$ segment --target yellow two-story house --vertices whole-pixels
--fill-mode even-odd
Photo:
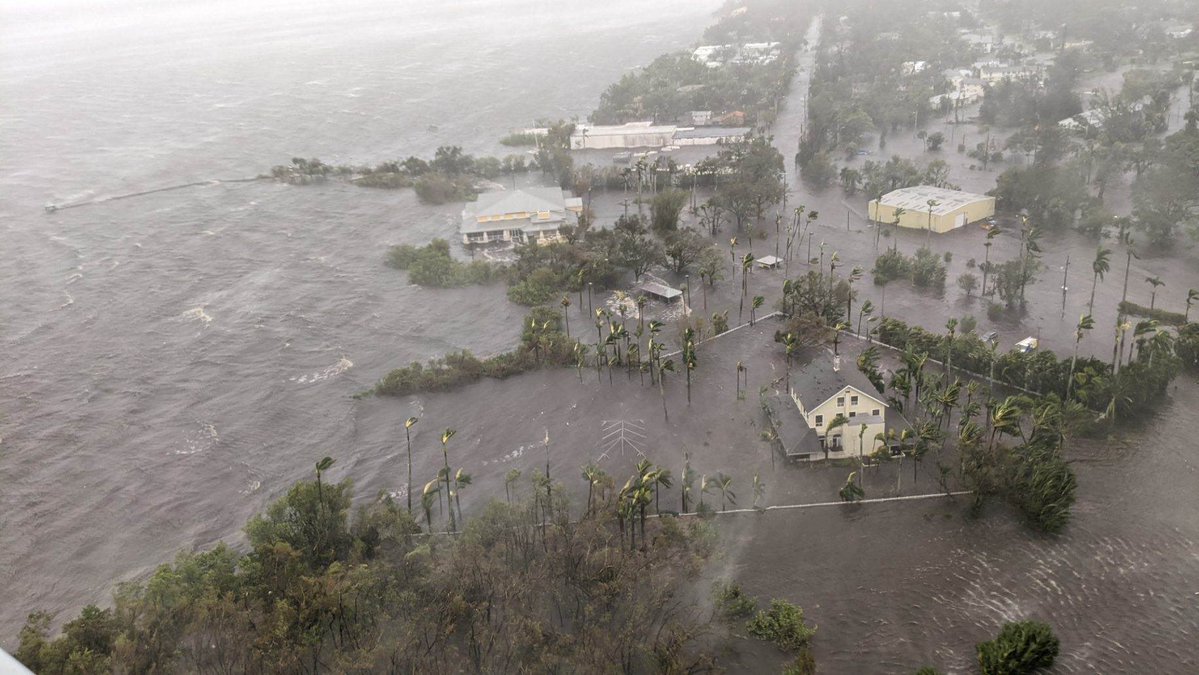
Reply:
[[[890,408],[867,378],[857,368],[853,360],[835,356],[829,350],[819,350],[808,363],[792,372],[786,394],[767,402],[767,411],[784,454],[790,458],[804,461],[866,456],[874,452],[880,447],[889,447],[888,432],[906,425],[901,416]]]
[[[523,189],[489,192],[479,195],[476,202],[467,205],[462,214],[460,232],[464,244],[483,244],[499,242],[536,243],[557,239],[562,225],[573,224],[583,209],[582,200],[576,197],[568,197],[564,191],[555,187],[531,187]]]

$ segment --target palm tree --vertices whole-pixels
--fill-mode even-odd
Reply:
[[[1090,314],[1081,316],[1077,325],[1075,333],[1075,343],[1067,381],[1066,397],[1067,401],[1070,397],[1072,389],[1078,352],[1080,342],[1086,331],[1094,329],[1094,321]]]
[[[668,372],[674,374],[675,370],[674,360],[668,359],[660,363],[658,370],[658,381],[661,399],[663,404],[664,416],[665,422],[669,420],[667,407],[664,394],[664,374]]]
[[[754,297],[751,304],[751,326],[754,325],[756,318],[756,310],[763,306],[765,299],[764,297],[759,295]]]
[[[761,480],[759,474],[755,473],[752,484],[753,488],[753,506],[756,510],[764,498],[766,488],[766,484]]]
[[[897,251],[898,241],[898,234],[902,216],[907,212],[903,207],[896,207],[893,213],[894,234],[893,239],[893,251]]]
[[[728,502],[736,506],[735,495],[731,488],[733,478],[721,472],[716,475],[714,480],[715,486],[721,493],[722,501],[722,511],[726,511]]]
[[[991,432],[988,449],[988,453],[993,453],[997,434],[1014,435],[1020,432],[1019,422],[1022,412],[1015,397],[1008,397],[991,411]]]
[[[407,442],[408,454],[408,461],[407,504],[410,515],[412,511],[412,447],[410,433],[410,429],[418,422],[418,418],[414,417],[410,417],[405,422],[405,430]]]
[[[655,467],[644,474],[645,482],[653,489],[653,494],[655,513],[660,513],[660,506],[659,493],[660,489],[670,489],[673,485],[673,476],[669,470],[659,467]]]
[[[336,461],[332,458],[327,456],[319,460],[315,465],[315,469],[318,492],[318,502],[320,510],[324,509],[322,477],[323,473],[329,469]]]
[[[928,224],[926,232],[926,236],[925,247],[928,247],[931,239],[932,225],[932,217],[934,208],[940,205],[939,201],[935,199],[930,199],[927,201],[928,211]]]
[[[440,500],[440,476],[425,484],[422,493],[422,499],[421,503],[425,514],[427,526],[430,533],[434,532],[433,531],[431,511],[434,498]]]
[[[569,308],[572,304],[570,298],[564,294],[560,302],[563,309],[563,314],[565,322],[565,329],[567,338],[570,338],[569,315]]]
[[[985,297],[986,295],[987,281],[990,269],[989,256],[991,248],[993,244],[993,239],[999,235],[1000,231],[998,227],[993,227],[986,233],[986,240],[984,244],[985,248],[985,256],[984,263],[982,267],[983,273],[982,287],[980,290],[980,296]]]
[[[834,332],[833,334],[834,356],[839,356],[839,344],[842,332],[850,328],[849,324],[843,322],[839,322],[832,327]]]
[[[864,316],[873,316],[874,306],[870,300],[866,300],[860,305],[859,314],[856,331],[858,335],[862,335],[862,324]]]
[[[694,341],[695,331],[689,327],[684,330],[684,342],[683,349],[681,354],[686,374],[687,396],[689,406],[691,402],[691,374],[697,364],[696,351]]]
[[[698,473],[691,467],[689,460],[689,453],[685,452],[684,457],[685,458],[683,471],[681,477],[680,493],[681,501],[681,513],[688,513],[689,499]]]
[[[1186,300],[1186,310],[1184,314],[1184,324],[1189,322],[1189,314],[1192,304],[1199,300],[1199,289],[1189,289]]]
[[[747,252],[742,259],[742,293],[739,308],[739,323],[742,319],[744,304],[746,298],[748,294],[748,277],[751,272],[754,260],[752,252]]]
[[[860,466],[864,464],[864,438],[865,434],[868,429],[868,425],[864,423],[860,425],[859,436],[859,462]]]
[[[1150,311],[1152,311],[1155,307],[1157,289],[1166,284],[1159,277],[1155,276],[1151,277],[1146,277],[1144,281],[1152,286]]]
[[[460,501],[460,490],[464,487],[472,484],[472,477],[460,467],[455,474],[454,479],[454,498],[458,513],[458,517],[459,523],[464,523],[464,517],[461,510]]]
[[[1106,273],[1110,271],[1110,258],[1112,251],[1101,246],[1098,250],[1095,258],[1092,264],[1093,274],[1093,285],[1089,303],[1088,315],[1093,313],[1094,300],[1098,282],[1103,279]]]
[[[950,318],[947,322],[946,327],[948,335],[948,339],[946,345],[946,382],[947,388],[952,375],[952,364],[953,348],[956,335],[956,330],[958,323],[957,318]]]
[[[838,413],[830,422],[826,428],[825,435],[824,451],[826,460],[828,459],[829,451],[829,447],[832,441],[832,432],[849,424],[849,420],[845,415]],[[844,445],[843,438],[844,432],[842,432],[842,445]]]
[[[450,467],[448,461],[448,442],[457,432],[451,428],[446,428],[441,437],[441,442],[443,447],[444,473],[447,506],[449,506],[449,499],[452,494],[450,482]],[[449,510],[450,520],[450,527],[452,531],[456,531],[456,523],[452,506]]]

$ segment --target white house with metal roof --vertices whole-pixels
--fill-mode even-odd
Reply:
[[[565,192],[559,188],[532,187],[517,190],[488,192],[480,195],[475,203],[467,205],[462,214],[460,229],[464,244],[480,244],[496,242],[539,242],[558,238],[562,225],[574,224],[574,217],[582,212],[582,200],[576,197],[567,197]]]
[[[912,229],[929,230],[936,233],[944,233],[995,216],[995,197],[930,186],[915,186],[896,190],[868,203],[868,216],[877,223],[892,224],[898,219],[899,226]]]

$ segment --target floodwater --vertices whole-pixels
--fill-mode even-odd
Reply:
[[[439,291],[417,289],[380,263],[386,246],[452,234],[457,207],[424,207],[408,192],[379,192],[335,184],[306,188],[254,183],[201,187],[46,214],[40,206],[214,178],[246,177],[297,154],[337,161],[376,161],[459,142],[475,153],[502,152],[494,140],[533,116],[587,114],[604,86],[627,68],[697,39],[717,3],[502,3],[492,0],[452,10],[413,4],[275,10],[216,3],[140,17],[116,4],[95,24],[45,11],[21,16],[4,47],[0,148],[4,260],[0,268],[0,530],[1,644],[11,644],[25,612],[40,607],[71,612],[184,549],[238,539],[240,526],[326,454],[338,457],[331,478],[354,477],[360,495],[404,491],[403,419],[416,414],[416,476],[435,473],[440,429],[456,427],[450,454],[476,477],[464,503],[504,497],[503,475],[544,467],[546,432],[554,478],[583,489],[577,470],[590,460],[622,478],[642,453],[678,474],[687,451],[697,471],[733,475],[739,507],[752,503],[752,476],[764,479],[768,504],[830,501],[849,469],[797,466],[778,461],[760,435],[757,393],[785,371],[770,320],[700,348],[690,407],[681,373],[660,392],[623,373],[538,372],[449,393],[394,399],[350,400],[389,368],[459,347],[492,354],[514,343],[523,309],[506,303],[502,287]],[[1062,672],[1195,672],[1199,625],[1199,490],[1194,445],[1199,388],[1190,377],[1181,381],[1147,431],[1069,447],[1081,484],[1075,523],[1059,539],[1033,537],[1001,507],[966,522],[962,502],[910,502],[726,516],[717,521],[726,540],[712,575],[732,575],[762,599],[780,595],[801,604],[819,628],[816,650],[823,673],[910,672],[928,663],[945,672],[970,672],[974,647],[1005,620],[1033,616],[1052,622],[1063,640]],[[933,327],[971,312],[990,329],[978,301],[962,297],[952,281],[982,249],[981,230],[936,239],[935,247],[954,253],[949,288],[942,298],[893,284],[887,289],[886,312]],[[814,194],[791,176],[792,200],[822,211],[814,240],[840,252],[843,269],[873,260],[874,232],[845,212],[862,200],[831,189]],[[1022,324],[997,326],[1007,345],[1041,326],[1047,345],[1062,351],[1090,288],[1073,269],[1064,320],[1059,316],[1060,280],[1047,273],[1029,292],[1036,308]],[[1132,280],[1160,271],[1175,291],[1197,283],[1192,252],[1133,260]],[[889,466],[866,476],[867,497],[936,490],[928,466],[913,485],[909,466],[899,475]],[[774,136],[788,157],[798,138],[807,73],[801,73]],[[735,655],[746,672],[777,671],[780,658],[749,644]],[[725,281],[706,297],[711,309],[737,314],[738,284]],[[760,272],[749,281],[751,294],[777,295],[781,272]],[[1119,276],[1114,269],[1097,293],[1097,312],[1120,298]],[[1086,256],[1094,243],[1066,235],[1045,247]],[[619,213],[619,194],[597,195],[601,218]],[[904,232],[899,246],[911,253],[924,235]],[[1097,335],[1083,347],[1103,355],[1111,343]],[[624,426],[626,444],[604,440],[612,425]],[[993,254],[1010,256],[1018,243],[1002,237]],[[735,385],[737,361],[749,366],[748,384]],[[528,24],[513,18],[533,10],[547,18]],[[150,21],[157,30],[129,33],[128,24]],[[774,251],[770,236],[755,236],[759,252]],[[678,491],[663,493],[663,508],[677,508]],[[879,288],[858,285],[879,306]],[[574,329],[588,325],[582,313],[571,313]]]
[[[338,457],[337,476],[354,476],[364,492],[400,487],[380,469],[395,449],[391,416],[360,424],[354,395],[390,368],[460,347],[488,354],[509,348],[524,310],[506,303],[503,287],[425,292],[382,264],[387,245],[453,235],[460,206],[424,207],[410,191],[374,191],[337,184],[304,189],[269,183],[215,184],[45,214],[44,203],[69,203],[200,181],[253,176],[298,155],[338,162],[371,162],[431,152],[440,144],[460,144],[473,154],[508,153],[496,140],[537,117],[586,116],[604,88],[628,69],[696,41],[720,2],[485,0],[454,3],[360,0],[347,3],[202,1],[190,3],[84,2],[2,3],[0,15],[0,382],[0,644],[11,646],[26,613],[37,608],[75,613],[86,602],[105,602],[115,581],[135,577],[183,550],[237,537],[243,523],[326,455]]]

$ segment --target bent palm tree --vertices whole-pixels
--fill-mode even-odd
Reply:
[[[1088,307],[1088,313],[1093,314],[1094,301],[1098,282],[1102,280],[1106,274],[1110,269],[1110,258],[1112,251],[1101,246],[1098,250],[1095,258],[1092,264],[1093,276],[1093,284]]]
[[[421,502],[429,532],[433,533],[432,518],[432,507],[434,499],[440,500],[440,476],[425,484],[422,493],[422,498]]]
[[[1066,399],[1069,399],[1072,391],[1075,371],[1079,347],[1079,344],[1086,331],[1091,331],[1094,327],[1094,322],[1092,316],[1088,314],[1081,317],[1076,327],[1074,348],[1067,381],[1066,394]]]
[[[444,475],[447,507],[449,507],[450,527],[452,531],[456,531],[456,522],[453,509],[449,501],[452,494],[450,468],[448,461],[448,442],[457,432],[451,428],[447,428],[443,433],[441,437],[441,442],[443,446],[444,471]]]
[[[418,421],[418,417],[410,417],[405,422],[405,431],[406,435],[408,452],[407,463],[408,474],[407,487],[407,507],[410,515],[412,512],[412,447],[410,434],[410,430]]]

